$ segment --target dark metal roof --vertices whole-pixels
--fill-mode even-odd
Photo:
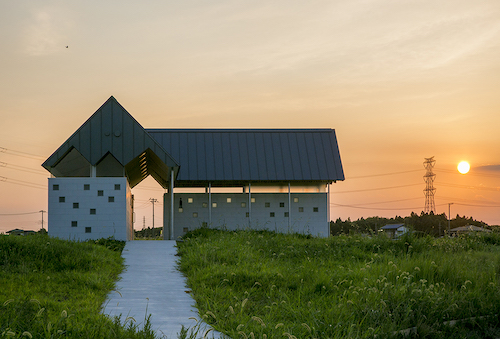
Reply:
[[[150,174],[164,187],[168,187],[170,167],[174,169],[177,175],[179,165],[164,149],[159,143],[154,140],[132,116],[121,106],[112,95],[87,121],[54,152],[42,165],[46,169],[57,177],[60,173],[56,167],[61,160],[75,148],[90,164],[95,166],[108,154],[112,154],[117,161],[123,166],[132,188]]]
[[[401,224],[388,224],[382,227],[381,229],[386,230],[391,230],[395,229],[394,230],[399,228],[406,225],[403,223],[399,223]]]
[[[145,129],[170,154],[177,160],[181,167],[175,183],[180,187],[184,183],[192,185],[210,182],[214,184],[225,182],[239,183],[258,182],[330,182],[338,180],[344,180],[344,176],[335,130],[331,129]]]

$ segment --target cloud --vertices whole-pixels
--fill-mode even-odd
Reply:
[[[67,34],[68,30],[71,26],[71,21],[67,18],[68,14],[66,11],[59,9],[45,9],[43,10],[39,10],[33,13],[30,19],[30,22],[26,28],[24,37],[25,45],[25,52],[30,55],[35,56],[43,56],[53,54],[59,51],[63,51],[63,49],[67,44]]]
[[[496,172],[500,172],[500,164],[495,164],[497,165],[488,165],[473,167],[474,171],[483,171]]]

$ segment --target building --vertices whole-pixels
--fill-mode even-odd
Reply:
[[[467,234],[475,232],[480,232],[491,233],[492,231],[483,227],[480,227],[472,225],[467,225],[463,226],[454,228],[449,231],[450,236],[457,236],[461,234]]]
[[[344,177],[335,131],[330,129],[145,129],[111,96],[86,122],[41,165],[53,175],[49,180],[49,235],[77,240],[113,237],[122,240],[131,240],[133,236],[133,197],[130,190],[150,175],[168,192],[164,194],[164,239],[176,239],[190,230],[203,226],[231,229],[247,228],[306,233],[318,236],[328,236],[329,206],[328,192],[331,184]]]
[[[406,224],[387,224],[380,229],[385,232],[390,238],[395,239],[396,239],[404,234],[405,234],[410,230],[404,225]]]

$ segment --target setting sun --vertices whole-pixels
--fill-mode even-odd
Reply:
[[[469,172],[470,168],[470,164],[468,162],[464,161],[463,161],[459,163],[457,167],[458,170],[461,174],[465,174]]]

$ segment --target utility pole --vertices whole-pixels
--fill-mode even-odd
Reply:
[[[152,204],[153,219],[152,222],[152,229],[154,229],[154,206],[155,202],[158,202],[158,200],[154,198],[150,198],[149,200]]]
[[[448,236],[450,233],[450,227],[451,213],[450,215],[451,205],[454,203],[448,203],[449,210],[448,217]]]
[[[43,216],[45,215],[43,214],[47,212],[43,210],[38,211],[42,213],[42,230],[44,230],[44,217]]]

